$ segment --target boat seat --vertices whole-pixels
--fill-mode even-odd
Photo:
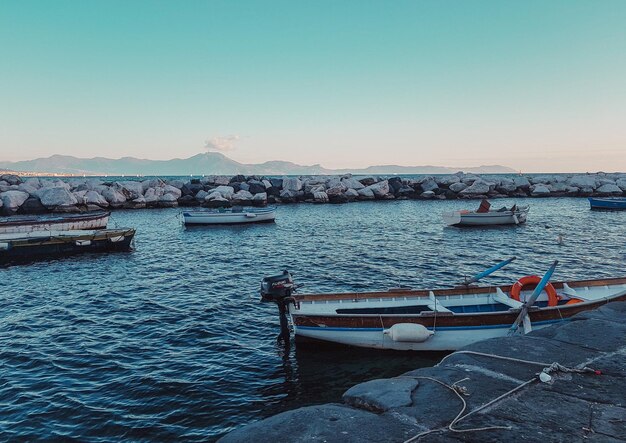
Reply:
[[[576,298],[587,301],[591,299],[588,298],[580,295],[577,291],[572,288],[566,283],[564,283],[563,286],[563,293],[571,298]]]
[[[513,299],[506,295],[500,288],[496,288],[496,294],[492,296],[493,300],[506,305],[512,308],[518,309],[522,307],[523,303],[519,301]]]
[[[436,298],[433,292],[431,290],[429,293],[429,297],[430,303],[427,305],[429,309],[438,313],[446,313],[453,314],[453,312],[447,308],[442,305]]]

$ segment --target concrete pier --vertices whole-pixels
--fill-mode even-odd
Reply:
[[[304,407],[244,426],[223,437],[220,442],[404,442],[408,440],[423,442],[492,442],[513,441],[536,442],[626,442],[626,302],[614,302],[606,305],[597,310],[579,314],[569,321],[532,332],[528,335],[492,339],[474,344],[444,358],[437,366],[415,370],[390,379],[374,380],[357,385],[347,391],[339,403]],[[555,362],[571,369],[591,368],[600,372],[571,372],[559,370],[551,373],[551,379],[542,383],[537,374]],[[493,355],[541,363],[535,364],[500,359]],[[467,405],[462,414],[463,403],[461,396]],[[456,417],[460,418],[449,428]]]

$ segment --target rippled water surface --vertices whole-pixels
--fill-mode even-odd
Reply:
[[[402,284],[417,287],[450,286],[513,254],[519,259],[485,283],[508,283],[527,273],[543,273],[554,258],[561,260],[554,279],[623,276],[626,257],[626,213],[591,212],[585,199],[530,200],[529,224],[520,227],[483,229],[443,228],[440,212],[474,205],[478,202],[446,201],[403,201],[314,206],[280,206],[276,225],[184,229],[179,222],[176,209],[114,212],[116,225],[137,227],[136,251],[129,253],[86,255],[0,269],[2,283],[0,321],[0,431],[2,440],[73,438],[92,441],[128,440],[211,441],[231,429],[287,409],[340,399],[342,393],[353,384],[373,378],[393,376],[435,362],[437,357],[375,351],[283,348],[274,342],[279,327],[275,306],[258,303],[259,279],[289,268],[307,291],[340,291],[384,289]],[[493,205],[512,204],[513,200],[496,200]],[[557,243],[558,234],[565,236],[563,245]]]

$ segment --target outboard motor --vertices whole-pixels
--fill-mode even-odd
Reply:
[[[294,284],[292,276],[286,269],[282,274],[276,276],[264,277],[261,283],[261,302],[273,302],[277,304],[279,310],[280,326],[281,331],[278,337],[278,341],[282,340],[288,343],[289,339],[289,330],[287,316],[287,307],[289,302],[289,298],[298,286]]]
[[[276,276],[264,277],[261,283],[261,302],[277,302],[291,296],[294,287],[292,275],[285,269],[282,274]]]

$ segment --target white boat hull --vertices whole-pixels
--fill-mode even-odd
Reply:
[[[443,214],[444,221],[447,225],[454,226],[486,226],[509,225],[518,225],[526,222],[528,211],[527,209],[514,212],[506,211],[501,212],[491,211],[487,213],[467,212],[456,211],[454,212],[448,212]]]
[[[0,226],[0,234],[27,233],[37,231],[62,231],[85,230],[102,229],[107,227],[109,215],[106,215],[100,218],[96,218],[89,220],[63,220],[63,219],[47,221],[39,223],[15,225],[4,226]]]
[[[194,212],[183,212],[183,218],[185,225],[215,225],[238,224],[261,223],[270,223],[275,221],[275,210],[268,210],[266,211],[246,211],[234,213],[232,212],[204,212],[200,211]]]

